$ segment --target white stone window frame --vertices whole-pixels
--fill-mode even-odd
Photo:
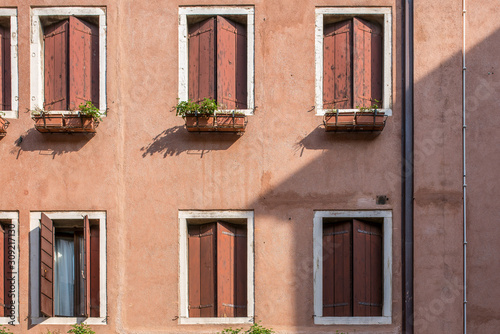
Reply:
[[[392,116],[392,22],[391,7],[320,7],[315,10],[316,21],[315,24],[315,65],[316,69],[315,86],[315,107],[317,116],[322,116],[331,109],[323,109],[323,42],[324,16],[345,15],[354,17],[357,15],[372,15],[376,17],[383,17],[383,32],[384,39],[383,44],[383,107],[378,111],[383,111],[388,116]],[[358,109],[339,109],[339,112],[354,112],[359,111]]]
[[[379,325],[392,323],[392,210],[373,210],[371,211],[315,211],[313,222],[313,255],[314,261],[313,274],[314,296],[314,324],[319,325]],[[372,317],[339,317],[323,316],[323,223],[325,218],[358,219],[378,218],[382,221],[383,227],[383,299],[382,316]]]
[[[56,16],[60,17],[79,16],[96,16],[99,20],[99,104],[100,112],[104,117],[107,111],[106,94],[106,33],[107,29],[106,22],[106,9],[103,7],[37,7],[31,9],[31,30],[30,49],[31,53],[30,74],[30,90],[31,94],[30,109],[33,110],[39,108],[43,109],[44,101],[44,63],[43,30],[40,18],[44,16]],[[75,114],[79,111],[59,110],[48,111],[49,114]]]
[[[255,38],[254,29],[254,7],[250,6],[207,6],[205,7],[179,7],[179,27],[178,31],[179,35],[179,85],[178,98],[182,101],[188,101],[188,74],[189,70],[188,53],[188,16],[208,16],[207,17],[218,15],[231,15],[246,16],[247,24],[246,23],[247,31],[247,109],[236,109],[236,111],[249,115],[253,115],[255,107],[254,104],[254,42]]]
[[[10,17],[10,24],[11,50],[10,54],[11,60],[11,104],[12,110],[3,110],[4,116],[2,117],[6,118],[15,119],[19,117],[19,104],[18,91],[19,87],[18,82],[18,33],[17,12],[17,8],[0,8],[0,17]]]
[[[179,320],[179,324],[242,324],[254,322],[254,211],[194,211],[179,211],[178,220],[179,218],[179,266],[180,270],[179,277],[179,293],[180,299]],[[189,297],[188,266],[188,226],[191,220],[211,222],[218,220],[226,220],[230,221],[235,220],[246,220],[247,232],[247,317],[189,317]]]
[[[19,325],[19,293],[20,295],[19,286],[19,213],[10,211],[0,211],[0,221],[10,221],[10,224],[14,225],[15,234],[14,237],[14,244],[15,248],[13,276],[15,280],[14,285],[14,294],[13,298],[15,310],[15,319],[8,317],[0,317],[0,325]],[[3,254],[7,258],[8,254]]]
[[[107,273],[106,248],[106,211],[60,211],[56,212],[44,211],[30,212],[30,273],[31,323],[34,325],[40,324],[61,325],[70,325],[81,322],[91,325],[107,325],[107,290],[106,277]],[[89,220],[99,220],[99,244],[100,278],[99,282],[100,286],[100,317],[44,317],[40,316],[40,242],[40,234],[41,214],[46,214],[51,220],[66,219],[82,220],[82,228],[84,216],[88,216]]]

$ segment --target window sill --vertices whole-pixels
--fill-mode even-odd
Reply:
[[[83,317],[36,317],[31,319],[32,325],[42,324],[47,325],[72,325],[76,323],[84,323],[90,325],[107,325],[106,317],[91,317],[87,318]]]
[[[18,322],[17,317],[13,322],[12,318],[8,317],[0,317],[0,325],[19,325],[19,320]]]
[[[327,113],[331,112],[336,109],[318,109],[320,108],[316,109],[316,116],[324,116],[326,112]],[[359,112],[359,109],[338,109],[339,113]],[[392,116],[392,109],[378,109],[379,112],[384,112],[386,116]]]
[[[319,325],[384,325],[392,323],[392,316],[382,316],[380,317],[314,317],[314,324]]]
[[[179,324],[240,324],[253,323],[254,321],[253,317],[233,317],[235,318],[223,317],[191,318],[187,318],[179,317]]]
[[[2,110],[1,112],[5,114],[2,117],[6,119],[17,119],[18,117],[18,111],[14,110]]]

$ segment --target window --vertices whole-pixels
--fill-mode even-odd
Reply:
[[[0,307],[0,324],[19,324],[19,314],[18,301],[19,295],[18,272],[19,255],[18,238],[18,212],[0,212],[0,270],[1,274],[0,287],[0,303],[2,307]]]
[[[336,109],[343,111],[356,110],[360,107],[369,107],[375,104],[387,115],[391,115],[391,92],[392,88],[391,79],[391,8],[345,8],[316,8],[316,107],[318,115],[323,115],[325,110]]]
[[[104,324],[106,317],[106,293],[105,234],[105,212],[67,212],[45,213],[39,212],[31,214],[31,237],[30,244],[32,256],[30,261],[32,278],[37,277],[31,280],[32,312],[34,323],[60,324],[75,323],[79,318],[91,324]]]
[[[180,269],[181,273],[180,292],[181,298],[179,324],[206,324],[211,323],[224,324],[252,322],[254,313],[253,294],[253,212],[249,211],[179,211],[180,229]]]
[[[253,113],[254,106],[253,97],[253,77],[254,11],[252,7],[217,7],[180,7],[179,12],[179,57],[180,61],[179,86],[179,98],[184,101],[190,99],[197,103],[205,98],[215,99],[222,108],[243,111],[247,114]]]
[[[84,101],[90,101],[104,113],[106,109],[105,80],[106,66],[105,62],[106,58],[105,38],[106,34],[105,10],[100,8],[64,7],[66,8],[32,8],[32,36],[31,49],[32,53],[31,102],[31,109],[38,107],[53,113],[58,113],[76,110]]]
[[[392,247],[392,215],[390,211],[316,211],[314,221],[314,262],[319,264],[314,270],[315,324],[391,324],[391,301],[392,289],[391,285]]]
[[[18,118],[18,86],[17,81],[18,77],[17,46],[17,9],[11,8],[0,8],[0,111],[5,114],[4,117],[9,118]]]

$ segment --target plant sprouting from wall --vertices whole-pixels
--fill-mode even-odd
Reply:
[[[271,334],[275,333],[271,328],[267,328],[263,327],[260,323],[254,323],[249,329],[243,332],[242,328],[233,329],[231,328],[227,328],[223,330],[220,334]]]
[[[95,332],[91,330],[89,326],[86,324],[82,323],[80,324],[76,324],[72,325],[72,328],[66,333],[79,334],[95,334]]]

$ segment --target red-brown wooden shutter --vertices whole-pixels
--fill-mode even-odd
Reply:
[[[0,110],[12,110],[11,101],[11,45],[10,28],[0,26]]]
[[[14,233],[9,225],[3,226],[3,257],[2,255],[3,263],[3,271],[4,275],[3,284],[3,301],[2,303],[6,305],[4,312],[4,316],[8,316],[11,315],[12,298],[11,287],[13,275],[13,261],[8,257],[12,255],[8,247],[14,245]]]
[[[216,53],[215,18],[212,17],[189,27],[188,52],[188,61],[189,65],[188,76],[188,85],[189,99],[197,103],[205,98],[216,99]]]
[[[351,241],[352,229],[352,224],[350,220],[346,222],[332,223],[325,223],[323,230],[323,316],[352,316],[352,284],[352,245]]]
[[[42,213],[41,215],[40,236],[40,312],[44,315],[50,317],[54,316],[53,307],[53,245],[54,241],[53,232],[53,224],[52,220]]]
[[[354,299],[353,306],[353,316],[381,316],[382,314],[382,252],[382,229],[381,224],[353,220],[353,295]]]
[[[382,29],[378,24],[370,22],[357,18],[353,18],[354,33],[353,35],[354,53],[353,58],[354,80],[353,88],[354,94],[354,107],[369,107],[373,104],[377,104],[380,108],[382,105],[382,93],[383,55],[383,42]],[[375,100],[379,101],[378,104]]]
[[[323,109],[333,109],[335,108],[346,109],[352,108],[352,90],[353,80],[352,57],[352,20],[349,20],[327,25],[324,28],[323,51]]]
[[[68,50],[69,20],[63,20],[44,29],[44,93],[45,97],[44,110],[68,110]]]
[[[100,256],[99,250],[100,246],[99,235],[99,225],[91,225],[90,228],[90,317],[100,317]]]
[[[217,16],[217,101],[225,109],[247,109],[247,35],[246,26],[227,19],[221,16]]]
[[[216,266],[216,231],[217,225],[214,223],[201,225],[192,225],[188,226],[188,252],[189,302],[189,317],[213,317],[217,316],[216,311]]]
[[[246,226],[240,225],[235,225],[219,221],[217,233],[217,290],[218,312],[218,317],[242,317],[247,316],[247,269],[246,265],[247,253],[247,235]]]
[[[5,308],[2,306],[5,305],[5,300],[8,284],[6,280],[7,266],[7,256],[8,252],[7,245],[7,237],[8,233],[6,233],[2,224],[0,224],[0,262],[1,260],[0,272],[2,279],[0,279],[0,317],[6,316]]]
[[[87,214],[84,218],[84,251],[85,255],[84,260],[85,258],[84,271],[85,301],[85,308],[84,313],[86,317],[90,316],[90,258],[90,225],[89,220]]]
[[[87,101],[91,101],[96,107],[99,107],[99,30],[97,26],[80,19],[76,17],[70,16],[69,21],[69,109],[72,110],[78,109],[79,105]]]

